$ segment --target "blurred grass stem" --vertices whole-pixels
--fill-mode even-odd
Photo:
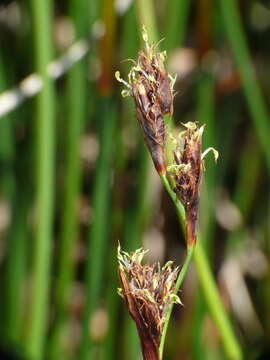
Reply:
[[[81,61],[75,65],[68,74],[67,79],[66,108],[67,106],[67,120],[64,125],[66,129],[65,156],[65,176],[66,182],[65,182],[61,224],[58,272],[55,289],[56,298],[55,296],[56,317],[51,346],[51,354],[53,358],[58,359],[61,354],[61,343],[60,339],[63,323],[67,316],[67,308],[68,296],[71,290],[75,269],[74,255],[76,242],[78,238],[78,228],[79,224],[78,213],[79,200],[81,184],[81,170],[80,147],[81,135],[86,115],[86,98],[87,94],[86,81],[86,73],[87,69],[85,61]],[[88,22],[88,5],[86,1],[69,0],[69,12],[72,17],[77,37],[86,37],[89,25]]]
[[[52,39],[51,35],[52,25],[52,2],[49,0],[32,0],[31,4],[34,40],[34,45],[36,68],[43,81],[43,88],[37,97],[36,110],[37,152],[36,165],[37,169],[36,180],[36,223],[35,244],[32,273],[33,278],[32,287],[32,293],[29,322],[29,330],[27,342],[28,353],[31,359],[38,360],[43,357],[48,316],[48,307],[49,285],[51,257],[52,232],[53,210],[54,178],[54,103],[53,99],[54,95],[53,82],[50,78],[47,72],[47,65],[50,61],[52,56]]]
[[[93,345],[93,340],[89,335],[89,322],[97,305],[101,293],[103,278],[106,267],[106,246],[108,234],[108,222],[109,210],[110,188],[111,159],[116,118],[116,112],[115,107],[110,98],[103,98],[100,102],[100,109],[103,110],[99,113],[100,121],[102,118],[102,127],[100,137],[100,144],[102,144],[97,162],[95,178],[92,195],[93,214],[94,218],[89,231],[89,245],[87,253],[86,274],[86,301],[83,319],[83,334],[79,357],[80,360],[87,360]]]
[[[166,21],[166,29],[164,29],[165,33],[165,44],[164,46],[168,52],[176,47],[182,46],[184,38],[186,26],[188,19],[189,12],[191,3],[191,0],[171,0],[167,2],[167,8],[166,10],[169,15],[170,13],[170,21]]]
[[[269,119],[261,90],[258,84],[253,66],[242,26],[239,12],[237,8],[238,4],[236,0],[220,0],[222,13],[224,20],[224,24],[227,31],[228,38],[231,44],[233,53],[236,61],[244,89],[244,93],[246,97],[248,107],[253,120],[256,132],[264,153],[269,174],[270,174],[270,163],[269,140],[270,128]]]

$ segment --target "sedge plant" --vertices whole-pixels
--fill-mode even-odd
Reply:
[[[139,52],[138,59],[134,64],[128,76],[128,82],[122,79],[119,72],[116,72],[116,79],[128,88],[122,91],[122,96],[132,96],[135,102],[137,119],[143,132],[145,142],[153,161],[154,166],[160,177],[164,186],[173,200],[176,207],[180,213],[185,212],[185,229],[187,249],[187,255],[180,272],[177,268],[173,269],[170,262],[161,268],[159,264],[149,265],[140,265],[145,253],[142,249],[137,250],[131,254],[118,250],[119,274],[121,285],[120,291],[125,300],[129,312],[136,324],[141,343],[142,354],[145,360],[162,360],[165,338],[172,310],[173,304],[181,302],[177,295],[188,269],[196,242],[200,184],[204,167],[203,158],[212,149],[216,160],[218,156],[217,150],[210,148],[202,153],[201,142],[204,126],[200,126],[196,123],[190,122],[184,125],[185,130],[180,133],[178,141],[174,139],[175,147],[172,158],[174,163],[168,164],[165,151],[168,132],[164,120],[164,116],[171,116],[173,112],[173,89],[175,78],[168,74],[164,65],[166,52],[157,52],[157,44],[149,45],[147,32],[143,28],[143,39],[145,43],[145,50]]]

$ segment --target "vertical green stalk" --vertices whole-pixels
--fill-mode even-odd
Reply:
[[[112,242],[110,245],[109,260],[107,276],[107,282],[110,286],[107,286],[106,297],[106,306],[108,314],[108,327],[106,337],[103,344],[104,352],[104,359],[109,360],[114,360],[118,359],[119,351],[117,345],[117,341],[119,338],[119,325],[118,321],[119,309],[119,296],[116,291],[119,285],[118,279],[117,268],[117,263],[115,254],[116,250],[116,243]]]
[[[247,44],[242,26],[239,12],[237,8],[237,2],[234,0],[220,0],[221,8],[225,26],[227,33],[238,68],[244,89],[244,93],[246,97],[248,107],[260,142],[265,155],[268,171],[270,174],[270,163],[269,140],[270,126],[267,111],[260,88],[256,79],[254,68],[252,64]]]
[[[215,101],[214,97],[215,87],[215,82],[213,76],[210,74],[202,72],[199,80],[198,89],[197,119],[202,124],[206,124],[206,130],[203,139],[203,150],[211,146],[216,147],[215,121],[214,108]],[[205,244],[208,253],[211,253],[214,229],[213,212],[215,200],[216,178],[216,170],[217,166],[211,157],[211,155],[204,160],[205,162],[206,171],[203,182],[203,193],[201,199],[202,206],[205,214],[205,229],[204,234],[205,240]]]
[[[55,310],[56,318],[52,336],[51,349],[51,354],[52,358],[58,359],[62,352],[60,340],[62,326],[64,321],[67,316],[67,301],[74,273],[74,253],[76,241],[78,238],[78,203],[80,191],[81,177],[80,142],[83,125],[86,115],[86,77],[87,69],[85,61],[81,61],[74,66],[69,72],[67,76],[67,91],[66,95],[67,111],[67,117],[64,123],[66,133],[65,150],[65,181],[64,188],[60,237],[60,241],[58,271],[55,287]],[[79,2],[75,0],[70,0],[69,5],[69,12],[72,19],[77,38],[81,38],[87,36],[88,28],[88,16],[87,1]]]
[[[25,192],[25,188],[18,188],[14,197],[12,207],[12,217],[9,234],[9,248],[6,272],[6,289],[7,309],[6,307],[7,316],[5,326],[5,337],[13,344],[19,344],[21,340],[23,308],[22,309],[23,291],[23,281],[25,280],[26,272],[27,246],[27,242],[29,238],[27,228],[27,221],[28,199],[29,193]],[[27,185],[22,181],[23,184]]]
[[[233,198],[234,203],[238,206],[246,221],[252,209],[252,206],[257,192],[260,173],[262,161],[262,157],[260,153],[260,149],[256,147],[255,140],[251,131],[250,132],[247,137],[245,146],[241,155],[239,165],[238,167],[237,178]]]
[[[102,294],[102,283],[108,268],[106,258],[107,254],[109,229],[110,209],[110,197],[111,188],[110,184],[115,133],[117,115],[115,100],[112,95],[113,79],[113,70],[115,43],[115,38],[116,20],[113,3],[109,0],[103,0],[101,4],[101,18],[104,22],[106,28],[106,32],[100,43],[101,75],[98,85],[99,93],[101,95],[96,116],[99,133],[99,154],[96,165],[95,178],[93,186],[92,199],[92,205],[93,219],[89,231],[89,236],[85,274],[86,274],[86,300],[83,319],[83,332],[79,355],[79,360],[85,360],[93,356],[94,342],[89,333],[89,322]]]
[[[216,286],[215,279],[214,279],[203,247],[200,238],[198,238],[198,242],[195,249],[194,256],[196,266],[200,284],[202,288],[209,310],[218,329],[220,334],[224,349],[228,359],[233,360],[239,360],[243,359],[243,356],[241,348],[235,336],[229,320],[222,303]]]
[[[137,15],[140,31],[143,25],[145,26],[149,36],[150,42],[156,42],[158,37],[158,30],[156,24],[155,16],[154,13],[154,9],[152,0],[136,0],[137,14]]]
[[[5,170],[1,176],[0,184],[1,186],[1,192],[5,194],[7,201],[10,201],[14,192],[14,185],[15,187],[14,178],[14,172],[13,165],[15,153],[14,147],[13,134],[13,115],[7,115],[1,118],[0,133],[0,160],[1,168]],[[5,65],[0,52],[0,92],[5,90],[8,86],[7,78],[6,74],[9,75],[9,71],[5,67]]]
[[[54,180],[54,95],[53,84],[46,71],[47,65],[52,57],[52,4],[50,0],[31,0],[32,21],[32,25],[34,37],[34,51],[36,67],[36,71],[40,74],[43,83],[43,87],[37,98],[35,117],[36,119],[36,153],[36,224],[34,244],[32,276],[32,294],[29,321],[29,329],[27,343],[27,348],[30,359],[37,360],[41,359],[43,354],[48,316],[48,302],[50,279],[50,264],[52,236]]]
[[[241,360],[243,357],[241,349],[235,336],[219,295],[214,278],[205,253],[200,236],[198,236],[198,240],[195,247],[194,256],[198,277],[210,312],[217,327],[218,327],[225,351],[229,360]],[[177,200],[175,194],[171,189],[166,179],[162,179],[164,185],[175,205],[180,223],[183,227],[184,217],[184,210],[181,204]]]
[[[54,351],[53,358],[59,358],[60,342],[59,338],[64,319],[67,315],[67,302],[74,272],[74,253],[76,240],[78,239],[78,204],[80,188],[81,166],[79,154],[80,136],[85,112],[84,105],[85,89],[84,64],[79,63],[68,73],[67,88],[67,97],[68,105],[67,118],[65,122],[65,126],[67,139],[65,164],[66,164],[65,172],[64,197],[63,201],[60,240],[58,271],[55,286],[55,311],[56,321],[53,335]]]
[[[100,141],[100,153],[98,158],[92,196],[93,221],[89,233],[89,245],[87,253],[86,274],[86,301],[83,319],[83,336],[79,356],[79,360],[84,360],[89,359],[93,344],[89,334],[89,322],[92,314],[98,304],[98,300],[101,294],[102,284],[105,272],[107,268],[106,247],[109,229],[108,228],[110,189],[111,162],[112,158],[113,143],[116,121],[116,108],[111,98],[102,98],[99,103],[99,120],[101,128]]]
[[[14,180],[14,153],[13,130],[13,116],[9,115],[0,118],[0,165],[1,169],[0,186],[0,191],[4,199],[12,214],[13,210],[13,203],[15,183]],[[10,231],[8,231],[6,240],[7,248],[7,260],[5,270],[5,295],[3,299],[3,304],[1,312],[3,311],[3,328],[1,325],[1,329],[6,339],[14,341],[16,336],[15,336],[14,332],[17,314],[18,297],[13,297],[14,293],[17,294],[16,271],[14,271],[13,258],[14,245],[16,246],[12,239]],[[4,91],[8,86],[8,78],[9,72],[4,61],[4,54],[0,53],[0,92]],[[21,256],[17,252],[16,255]],[[11,241],[13,246],[10,245]]]
[[[234,231],[229,233],[226,242],[226,252],[229,253],[238,245],[245,235],[246,230],[245,225],[251,212],[253,208],[253,203],[256,195],[260,174],[262,159],[261,155],[258,148],[254,148],[254,139],[250,133],[247,138],[247,142],[244,147],[243,152],[240,158],[240,162],[238,169],[236,183],[233,196],[233,200],[241,212],[243,219],[243,225],[239,228]]]
[[[177,46],[181,46],[183,42],[190,8],[191,2],[190,0],[170,0],[167,4],[167,13],[169,17],[169,22],[165,15],[165,19],[166,29],[164,29],[165,37],[165,44],[164,46],[168,52],[173,49]]]
[[[211,258],[215,230],[214,213],[214,207],[216,195],[216,165],[210,156],[204,159],[206,170],[202,185],[200,208],[202,210],[200,218],[200,227],[206,251],[209,257]],[[203,137],[203,150],[211,146],[216,147],[216,140],[215,127],[216,129],[214,110],[215,98],[214,100],[215,83],[213,75],[202,70],[200,76],[198,83],[197,118],[200,123],[206,125],[206,130]],[[193,322],[192,343],[192,353],[194,357],[200,359],[204,356],[207,354],[201,355],[207,351],[207,346],[203,346],[202,341],[202,328],[203,322],[207,309],[205,299],[203,298],[201,289],[198,289],[196,294],[194,324]]]

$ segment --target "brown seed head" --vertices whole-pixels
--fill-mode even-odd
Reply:
[[[173,109],[173,85],[175,80],[167,73],[164,66],[165,52],[160,52],[156,51],[157,45],[149,45],[147,34],[143,29],[143,38],[145,42],[145,50],[139,52],[137,63],[131,69],[128,77],[129,81],[128,83],[120,78],[120,73],[116,71],[116,78],[127,86],[129,90],[122,92],[123,96],[133,96],[135,103],[137,117],[143,131],[146,144],[149,150],[156,168],[159,174],[164,174],[166,170],[165,153],[165,149],[166,134],[163,116],[167,114],[172,115]]]
[[[196,230],[198,213],[199,191],[203,166],[201,147],[201,139],[204,127],[204,126],[198,128],[197,123],[189,123],[185,124],[186,130],[181,134],[182,144],[177,145],[176,149],[174,152],[174,165],[168,167],[169,174],[172,174],[175,184],[175,191],[178,198],[185,208],[186,214],[186,221],[187,241],[189,245],[193,244],[196,239]]]
[[[142,265],[141,263],[144,256],[147,251],[140,249],[131,254],[121,251],[120,246],[118,249],[119,275],[121,284],[120,295],[124,297],[129,312],[136,324],[141,343],[142,350],[145,360],[158,360],[158,350],[163,327],[167,311],[171,303],[180,303],[179,299],[174,293],[174,287],[178,272],[178,268],[172,269],[172,262],[168,262],[164,267],[160,268],[160,264],[146,265]]]
[[[168,167],[168,172],[173,178],[175,185],[175,193],[179,200],[185,208],[186,216],[186,232],[188,245],[193,245],[196,241],[196,232],[198,213],[199,197],[199,193],[202,174],[204,168],[203,159],[204,157],[210,150],[214,152],[215,160],[218,158],[218,152],[212,148],[208,148],[202,155],[201,144],[201,140],[204,129],[204,125],[200,127],[194,122],[189,122],[183,125],[187,128],[180,134],[181,142],[177,144],[176,149],[174,152],[174,164]]]

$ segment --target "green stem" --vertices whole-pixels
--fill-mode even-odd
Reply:
[[[66,130],[65,149],[65,176],[66,180],[64,188],[60,235],[60,244],[57,277],[55,287],[55,322],[52,333],[49,351],[50,358],[57,359],[63,356],[60,338],[62,329],[67,316],[67,302],[75,271],[74,252],[78,235],[78,231],[79,221],[77,211],[81,187],[81,160],[79,154],[82,131],[86,117],[86,75],[87,67],[85,61],[81,61],[74,66],[69,72],[67,76],[67,115],[64,126]],[[76,0],[69,0],[69,14],[73,21],[77,37],[84,37],[92,23],[89,24],[88,7],[88,2],[84,0],[80,2]]]
[[[3,315],[3,324],[0,329],[9,341],[13,341],[18,340],[18,327],[17,325],[19,321],[17,314],[17,310],[19,305],[20,292],[16,276],[17,265],[22,258],[20,252],[17,251],[19,247],[19,243],[18,238],[14,239],[13,232],[14,226],[13,215],[12,220],[12,225],[8,231],[6,240],[7,244],[7,258],[5,270],[5,294],[3,298],[3,306],[1,306],[1,315]],[[12,213],[17,210],[16,209],[14,198],[15,188],[14,164],[15,152],[15,138],[13,132],[13,118],[10,114],[1,118],[0,129],[0,167],[1,171],[0,184],[0,192],[6,202],[11,205]],[[9,85],[8,76],[11,75],[4,60],[4,53],[0,52],[0,92],[4,91]]]
[[[185,220],[184,222],[185,216],[185,212],[183,207],[179,201],[178,200],[175,193],[172,189],[172,188],[167,179],[166,175],[162,175],[161,178],[162,183],[172,200],[177,210],[178,216],[181,223],[181,225],[184,229]]]
[[[167,13],[170,14],[170,21],[166,21],[165,42],[164,46],[168,52],[176,47],[182,46],[184,38],[186,26],[191,5],[191,0],[171,0],[167,2]]]
[[[32,359],[38,360],[42,358],[45,339],[48,316],[48,305],[51,252],[53,211],[54,173],[54,93],[53,84],[47,72],[47,66],[52,57],[52,38],[51,36],[52,4],[50,0],[31,0],[32,13],[35,53],[36,69],[43,81],[43,88],[37,97],[37,105],[35,117],[37,122],[37,154],[36,163],[37,167],[36,182],[37,187],[36,200],[36,232],[32,274],[33,278],[32,289],[32,303],[30,309],[29,327],[28,340],[27,344],[29,356]]]
[[[204,209],[200,219],[200,229],[205,241],[204,244],[208,255],[211,257],[214,238],[215,227],[214,216],[214,207],[216,199],[216,188],[217,190],[216,181],[217,165],[213,160],[212,156],[210,154],[204,161],[207,172],[207,176],[205,176],[202,186],[200,205],[202,209]],[[214,110],[214,106],[215,102],[214,97],[215,87],[215,83],[213,75],[202,70],[200,76],[198,87],[197,119],[202,124],[206,124],[206,130],[203,139],[203,147],[206,148],[212,146],[216,149],[216,124]]]
[[[78,358],[81,360],[87,359],[90,351],[93,347],[93,340],[89,335],[89,321],[98,303],[99,298],[101,294],[102,284],[105,274],[106,267],[105,264],[108,235],[109,206],[110,194],[111,193],[110,184],[111,165],[114,140],[114,136],[116,121],[116,111],[114,102],[111,97],[103,97],[100,102],[100,106],[99,119],[101,128],[100,141],[101,147],[96,167],[95,180],[93,187],[93,195],[92,199],[93,213],[93,222],[89,230],[89,243],[87,252],[86,275],[86,301],[83,319],[83,333],[81,346]]]
[[[227,33],[238,67],[238,69],[243,85],[248,107],[260,142],[266,159],[268,170],[270,172],[269,134],[270,132],[269,119],[266,108],[260,88],[258,84],[246,41],[242,26],[239,12],[237,8],[237,4],[235,0],[220,0],[222,13],[224,19],[224,23]]]
[[[78,240],[78,223],[77,208],[80,191],[81,167],[81,163],[79,155],[79,148],[84,117],[84,107],[85,81],[84,75],[85,73],[85,63],[79,63],[68,73],[68,85],[67,90],[68,108],[67,119],[65,126],[67,135],[66,156],[65,183],[62,213],[60,239],[60,247],[58,265],[58,271],[55,288],[55,314],[56,318],[52,336],[51,349],[53,358],[59,358],[61,351],[61,343],[59,339],[64,321],[67,315],[67,300],[71,287],[75,269],[74,254],[77,238]]]
[[[200,283],[210,312],[215,323],[220,333],[221,339],[223,343],[224,349],[227,355],[228,359],[235,360],[239,360],[243,359],[243,356],[241,348],[235,336],[229,320],[219,295],[217,287],[209,265],[205,251],[198,236],[198,242],[194,254],[194,258]]]
[[[210,156],[204,160],[207,171],[201,188],[200,209],[203,209],[200,218],[200,229],[203,236],[205,249],[210,261],[213,257],[212,251],[216,226],[214,216],[214,207],[216,195],[217,169],[217,164],[214,163],[213,158]],[[208,71],[201,69],[198,83],[197,94],[197,112],[196,117],[201,124],[206,124],[206,130],[203,139],[203,147],[207,148],[213,145],[216,149],[216,125],[214,109],[215,99],[214,100],[215,88],[215,80],[213,74]],[[209,351],[208,347],[202,344],[202,338],[201,333],[204,320],[207,313],[207,307],[201,289],[198,289],[195,302],[195,312],[193,329],[192,334],[192,352],[194,359],[206,358]]]
[[[137,13],[138,21],[140,25],[140,27],[145,26],[149,36],[150,41],[152,42],[156,42],[158,38],[158,34],[154,13],[154,9],[152,0],[136,0]]]
[[[6,298],[7,302],[6,307],[7,317],[5,325],[5,334],[7,339],[12,343],[17,344],[21,341],[20,337],[23,323],[22,305],[23,295],[23,282],[25,279],[26,274],[27,244],[29,239],[27,229],[27,207],[28,203],[27,198],[28,193],[24,191],[28,185],[17,190],[12,205],[13,215],[9,233],[9,250],[7,259],[6,278]]]
[[[197,239],[198,239],[194,254],[194,259],[196,264],[198,277],[210,312],[217,327],[218,327],[225,351],[229,359],[234,360],[241,360],[243,357],[241,348],[235,336],[221,300],[215,282],[215,280],[212,274],[207,257],[200,238],[198,234]],[[165,175],[161,177],[164,186],[175,204],[179,220],[183,227],[184,222],[184,208],[177,199],[175,194],[171,188]]]
[[[187,248],[187,253],[185,261],[178,276],[176,284],[174,293],[177,294],[179,291],[180,287],[182,284],[187,273],[189,266],[191,262],[194,249],[194,246],[191,246]],[[164,345],[167,331],[171,315],[173,308],[173,304],[172,304],[169,309],[167,313],[161,338],[161,340],[159,348],[159,352],[160,360],[162,360],[163,356]]]

